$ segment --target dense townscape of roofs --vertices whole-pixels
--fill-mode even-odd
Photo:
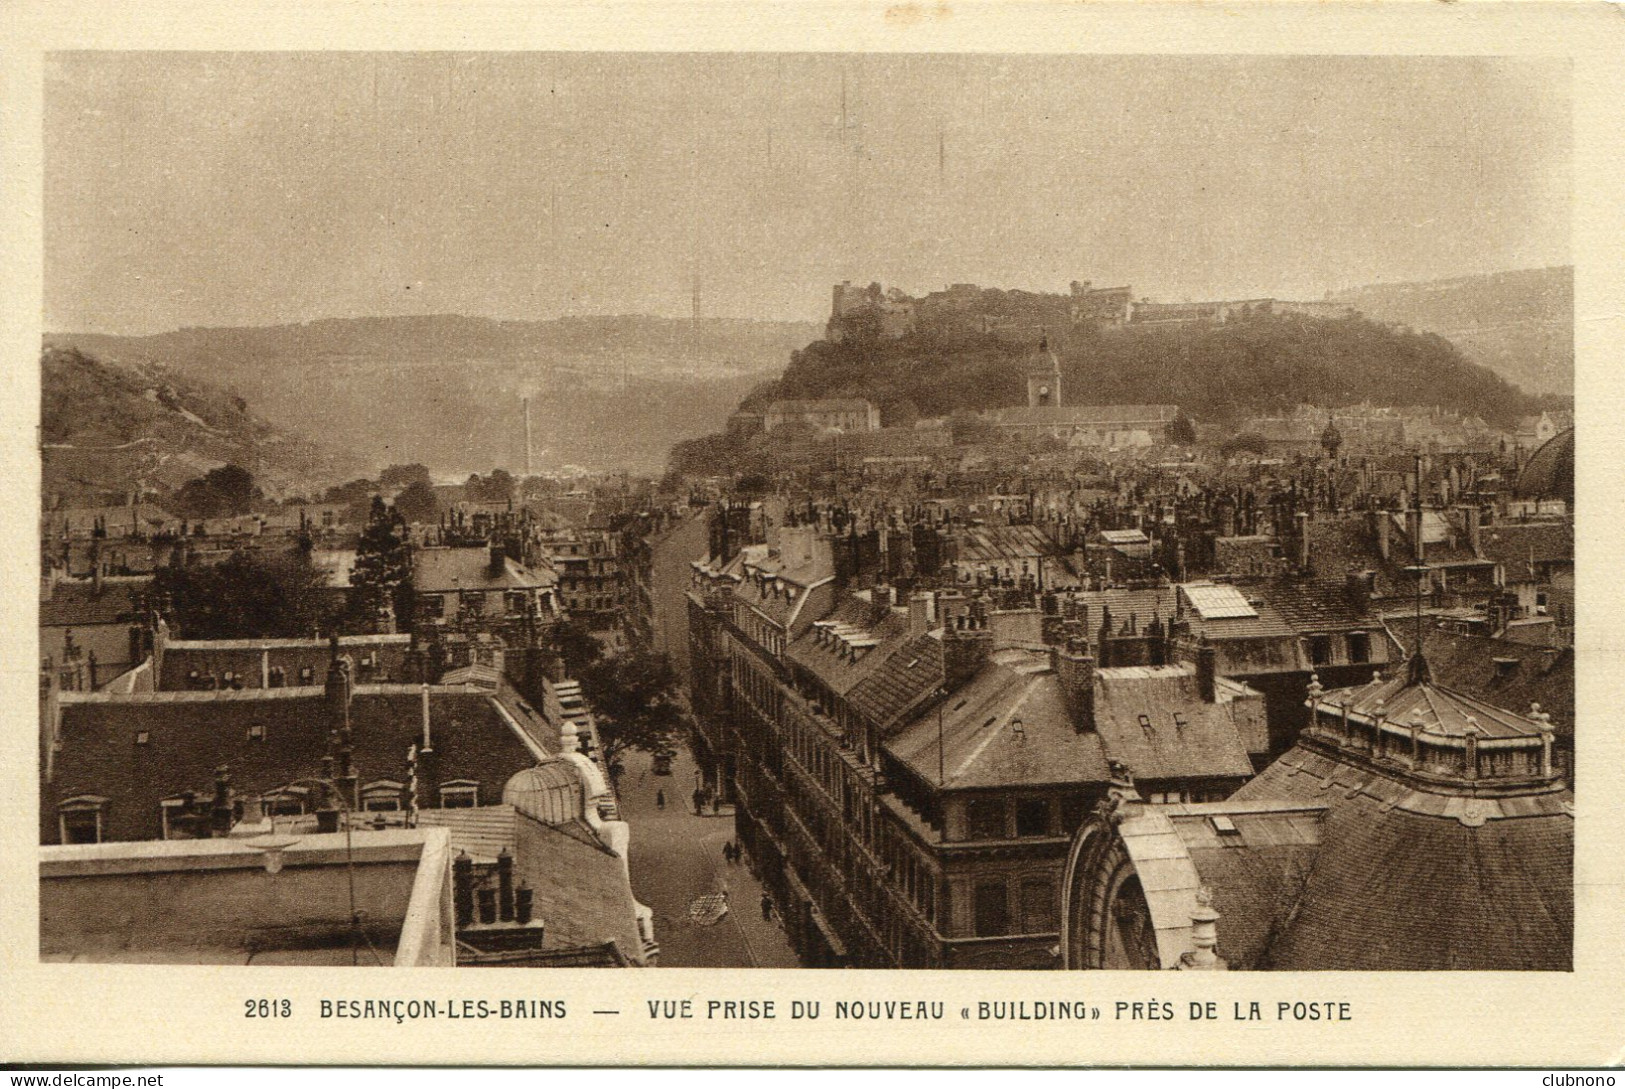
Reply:
[[[548,647],[562,624],[581,625],[611,657],[660,645],[683,674],[703,792],[734,807],[734,829],[804,965],[930,968],[1565,969],[1571,965],[1574,727],[1573,427],[1553,412],[1501,431],[1469,416],[1390,405],[1303,406],[1217,436],[1173,404],[1083,405],[1042,338],[1020,366],[1026,403],[889,428],[866,399],[784,400],[733,416],[730,430],[775,441],[779,457],[746,475],[640,482],[608,477],[567,491],[527,476],[496,497],[447,490],[435,519],[394,518],[409,595],[383,596],[333,630],[273,638],[197,638],[155,587],[170,572],[292,552],[323,573],[324,592],[342,604],[370,585],[387,495],[363,518],[344,504],[299,504],[218,518],[178,519],[148,500],[47,510],[41,519],[41,943],[46,958],[302,963],[651,965],[659,957],[652,917],[633,887],[613,756],[581,686]],[[1310,307],[1267,299],[1173,307],[1078,283],[1067,304],[1090,322],[1223,321],[1239,307]],[[892,335],[974,290],[961,284],[925,299],[838,286],[831,322],[860,307]]]

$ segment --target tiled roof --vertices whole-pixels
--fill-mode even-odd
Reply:
[[[550,571],[533,572],[505,556],[501,574],[491,575],[488,548],[426,548],[413,552],[413,571],[415,588],[420,592],[439,593],[469,590],[535,589],[556,584],[556,579]]]
[[[1514,487],[1514,495],[1523,498],[1561,498],[1572,505],[1574,498],[1574,459],[1575,437],[1574,429],[1570,427],[1546,442],[1532,455],[1520,473]]]
[[[1115,629],[1132,615],[1142,626],[1155,616],[1165,621],[1173,615],[1175,607],[1175,589],[1170,587],[1137,590],[1115,589],[1077,592],[1071,595],[1071,599],[1087,607],[1088,614],[1085,620],[1092,639],[1101,622],[1103,609],[1109,610]]]
[[[1389,579],[1397,578],[1405,553],[1403,547],[1397,540],[1403,536],[1395,533],[1390,552],[1391,561],[1383,560],[1370,524],[1370,516],[1363,513],[1319,515],[1307,523],[1310,545],[1310,562],[1317,575],[1340,580],[1349,573],[1370,570],[1383,572]]]
[[[789,659],[812,673],[839,695],[844,695],[863,678],[879,670],[891,655],[908,637],[908,620],[885,605],[848,597],[842,601],[836,610],[793,641],[786,652]],[[874,643],[854,656],[847,648],[870,641]]]
[[[188,791],[208,792],[217,766],[227,765],[238,795],[264,794],[299,778],[318,775],[328,748],[329,718],[321,687],[260,690],[140,693],[123,695],[64,693],[61,699],[61,747],[54,757],[52,780],[41,785],[41,825],[48,842],[55,842],[56,804],[67,797],[92,793],[110,798],[105,815],[106,839],[143,839],[161,836],[160,800]],[[467,689],[430,688],[430,709],[437,782],[423,784],[428,799],[443,781],[470,779],[480,782],[482,799],[497,800],[509,776],[537,762],[535,749],[517,734],[489,694]],[[358,685],[351,707],[354,759],[361,781],[404,778],[408,749],[421,735],[421,686],[405,685]],[[250,738],[249,726],[263,727],[263,739]]]
[[[73,627],[136,622],[141,619],[140,603],[151,584],[150,578],[104,580],[99,593],[90,582],[57,582],[50,587],[51,599],[40,601],[40,627]]]
[[[1246,934],[1257,924],[1242,917],[1256,905],[1227,903],[1222,874],[1211,856],[1194,858],[1205,882],[1211,880],[1219,921],[1219,955],[1232,956],[1226,937],[1227,919],[1242,929],[1234,966],[1298,970],[1569,970],[1573,963],[1573,795],[1566,790],[1496,798],[1476,798],[1434,793],[1301,746],[1281,758],[1215,810],[1229,811],[1237,821],[1250,805],[1295,802],[1326,806],[1319,852],[1282,878],[1298,888],[1288,911],[1270,918],[1275,935],[1247,962]]]
[[[1539,702],[1542,711],[1551,715],[1557,736],[1573,738],[1575,695],[1574,649],[1537,647],[1486,636],[1453,633],[1437,628],[1424,631],[1424,654],[1433,675],[1440,683],[1468,696],[1527,715],[1532,703]]]
[[[1461,738],[1475,731],[1484,738],[1539,737],[1539,726],[1524,715],[1430,682],[1414,683],[1407,667],[1384,679],[1374,679],[1364,686],[1326,691],[1322,697],[1323,707],[1330,709],[1346,706],[1349,714],[1369,720],[1380,718],[1403,727],[1420,726],[1423,732]]]
[[[941,682],[943,675],[942,645],[940,639],[931,635],[922,635],[907,640],[884,659],[880,667],[859,680],[848,693],[848,699],[857,713],[881,728],[891,727],[895,718],[907,708],[934,690]]]
[[[1572,523],[1504,523],[1482,528],[1480,535],[1480,546],[1485,557],[1505,565],[1509,576],[1524,574],[1524,568],[1532,558],[1535,563],[1574,562],[1574,533]]]
[[[1185,847],[1201,879],[1211,891],[1219,915],[1219,952],[1234,969],[1261,967],[1271,941],[1292,912],[1321,848],[1325,810],[1323,806],[1274,809],[1260,805],[1256,810],[1227,804],[1166,807],[1164,813]],[[1222,809],[1234,832],[1221,835],[1205,809]]]
[[[1258,589],[1267,600],[1296,631],[1303,634],[1334,631],[1376,630],[1381,628],[1381,620],[1370,609],[1351,599],[1345,582],[1328,578],[1300,580],[1281,578],[1258,584]]]
[[[1096,724],[1109,756],[1125,763],[1138,780],[1160,780],[1250,776],[1253,770],[1245,747],[1225,704],[1203,702],[1197,687],[1194,668],[1188,664],[1156,667],[1104,668],[1097,670]]]
[[[1252,640],[1296,640],[1297,631],[1271,603],[1254,597],[1248,601],[1256,616],[1225,616],[1206,618],[1188,611],[1183,614],[1194,635],[1205,636],[1215,643]]]
[[[99,519],[112,539],[134,532],[150,535],[161,532],[173,525],[178,526],[179,519],[155,504],[142,503],[131,506],[123,505],[86,508],[73,508],[45,512],[41,517],[43,531],[54,535],[66,531],[76,535],[90,535]]]
[[[1053,539],[1041,529],[1032,525],[1013,525],[1009,526],[969,526],[957,535],[958,549],[958,561],[962,563],[989,562],[1001,562],[1057,555],[1061,550]]]
[[[1064,705],[1053,673],[1024,674],[1007,666],[990,665],[942,701],[940,735],[944,743],[939,749],[939,721],[936,707],[927,710],[885,743],[887,749],[926,782],[938,783],[940,751],[946,789],[957,789],[1069,783],[1100,783],[1110,780],[1104,747],[1099,733],[1076,731]]]
[[[779,624],[787,625],[805,599],[807,590],[833,576],[833,567],[826,557],[816,556],[807,562],[793,566],[786,564],[778,553],[762,546],[745,549],[729,563],[727,570],[744,576],[733,588],[734,596],[771,617]],[[758,574],[769,577],[758,579]]]

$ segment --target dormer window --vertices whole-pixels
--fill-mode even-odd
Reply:
[[[299,786],[288,786],[266,793],[261,799],[261,808],[265,816],[270,817],[303,815],[309,811],[309,791],[307,787]]]
[[[361,810],[371,812],[393,812],[401,810],[404,789],[402,783],[391,780],[377,780],[364,785],[361,790]]]
[[[440,808],[476,808],[479,804],[479,785],[477,781],[469,780],[457,780],[443,783],[440,788]]]
[[[89,844],[102,842],[104,827],[104,816],[108,798],[92,795],[80,795],[65,800],[59,806],[59,841],[63,844]]]

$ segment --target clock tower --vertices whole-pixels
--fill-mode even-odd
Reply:
[[[1029,359],[1026,368],[1028,407],[1057,407],[1062,404],[1060,367],[1057,355],[1049,349],[1046,335],[1041,341],[1036,354]]]

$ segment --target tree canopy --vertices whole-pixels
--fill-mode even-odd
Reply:
[[[403,623],[409,623],[413,611],[411,558],[405,523],[400,514],[375,496],[372,500],[368,522],[358,541],[355,562],[350,578],[352,615],[359,626],[369,627],[376,622],[386,604]]]
[[[666,654],[637,652],[601,660],[580,674],[583,691],[595,714],[605,761],[611,765],[619,754],[631,749],[653,752],[674,748],[689,721],[677,696],[677,677]]]
[[[413,481],[404,488],[395,499],[394,508],[407,523],[432,524],[438,520],[441,510],[439,497],[432,485],[424,481]]]
[[[190,518],[210,518],[235,516],[252,512],[263,500],[263,494],[249,471],[234,464],[229,464],[222,467],[210,470],[203,476],[192,480],[183,485],[172,501],[177,513]]]
[[[337,606],[328,590],[326,576],[303,552],[295,551],[273,556],[264,556],[238,551],[218,565],[194,564],[164,567],[155,574],[152,591],[157,600],[166,602],[180,634],[186,638],[215,639],[299,638],[333,627],[337,620]]]

